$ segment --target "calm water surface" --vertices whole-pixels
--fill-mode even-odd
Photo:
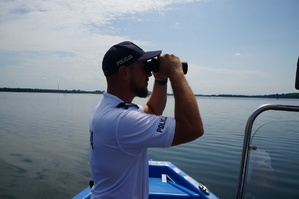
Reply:
[[[87,187],[90,177],[87,152],[89,143],[88,123],[90,111],[101,99],[103,95],[75,94],[14,93],[0,93],[0,198],[70,198],[75,195],[81,190]],[[150,149],[149,153],[150,159],[170,161],[176,165],[198,181],[204,184],[215,194],[221,198],[235,198],[245,125],[249,116],[258,106],[267,103],[299,105],[299,100],[283,99],[229,98],[197,97],[205,127],[205,135],[196,141],[183,145],[167,149]],[[289,198],[299,198],[298,183],[299,179],[298,172],[299,153],[298,149],[299,133],[294,133],[292,129],[299,129],[298,120],[298,114],[292,113],[272,113],[264,113],[257,121],[253,131],[258,130],[254,137],[254,144],[266,150],[271,156],[273,169],[280,168],[287,171],[275,171],[276,178],[283,179],[278,182],[290,188],[283,188],[284,193],[293,192]],[[168,102],[164,115],[173,116],[174,106],[174,97],[168,97]],[[281,118],[292,123],[287,125],[278,125]],[[144,103],[146,99],[136,99],[135,103]],[[266,123],[270,123],[261,129],[259,127]],[[273,131],[279,131],[274,136]],[[262,129],[265,133],[259,133]]]

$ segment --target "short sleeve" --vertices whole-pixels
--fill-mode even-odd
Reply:
[[[161,148],[166,148],[171,146],[174,137],[175,129],[175,119],[170,117],[160,116],[153,115],[138,111],[124,111],[119,121],[118,126],[116,132],[116,136],[119,144],[122,149],[126,152],[132,153],[130,152],[136,153],[135,150],[154,147]]]

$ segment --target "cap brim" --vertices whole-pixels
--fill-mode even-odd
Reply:
[[[142,61],[150,59],[156,57],[160,55],[162,51],[160,50],[156,51],[149,51],[144,53],[138,60],[138,61]]]

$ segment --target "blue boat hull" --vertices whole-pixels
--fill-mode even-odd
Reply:
[[[181,170],[173,164],[169,162],[161,161],[149,161],[149,199],[160,199],[165,198],[170,199],[174,198],[176,199],[183,198],[206,199],[219,199],[215,195],[208,190],[205,186],[199,183]],[[74,199],[88,199],[91,197],[90,188],[88,187],[73,198]]]

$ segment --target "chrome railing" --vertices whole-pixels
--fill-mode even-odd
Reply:
[[[258,115],[259,115],[263,112],[269,110],[284,111],[299,112],[299,106],[285,105],[269,104],[265,104],[256,109],[251,115],[248,119],[247,122],[245,129],[245,133],[244,137],[242,153],[241,160],[241,164],[240,169],[239,178],[236,196],[236,199],[242,199],[243,197],[244,187],[246,179],[247,170],[248,164],[248,159],[250,144],[252,129],[253,124]]]

